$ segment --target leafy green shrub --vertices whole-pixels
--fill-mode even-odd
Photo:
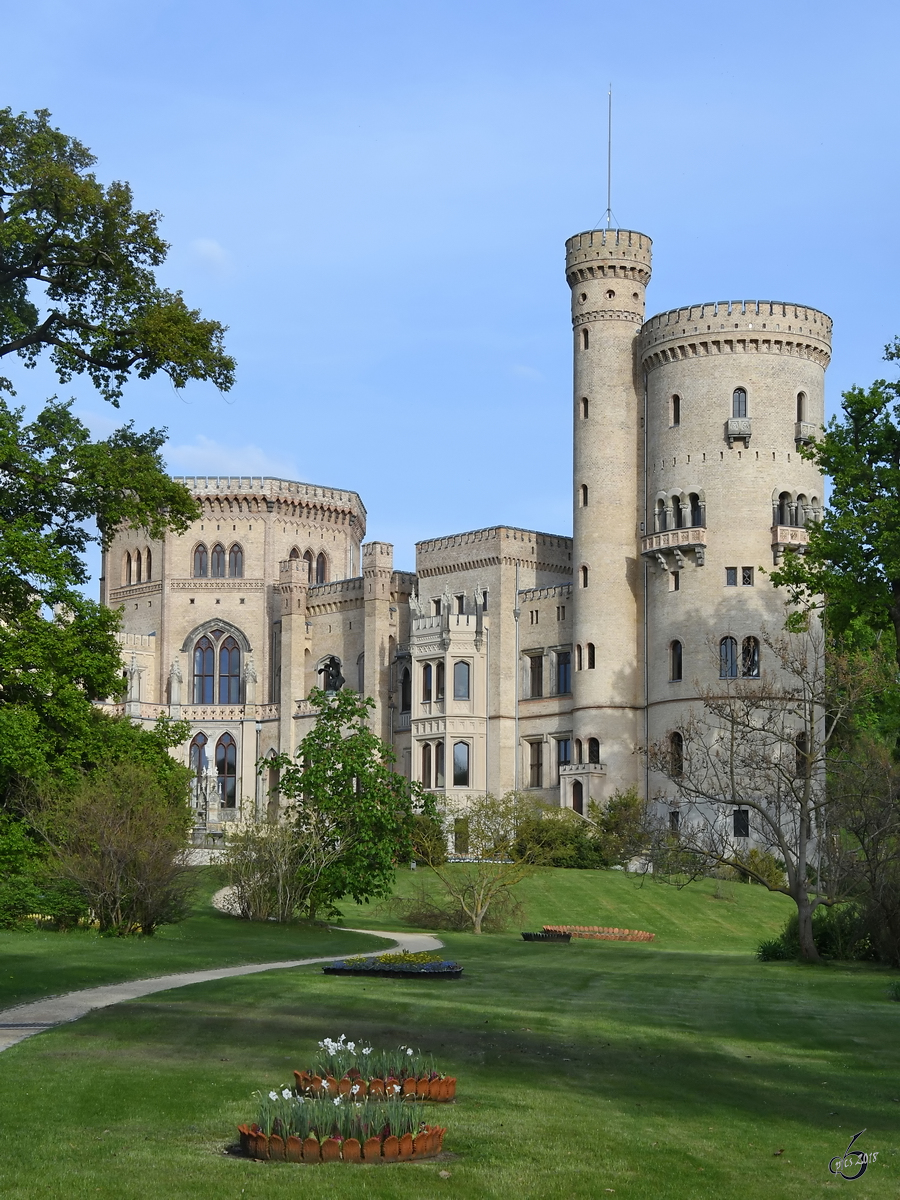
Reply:
[[[788,952],[783,943],[781,937],[761,942],[757,950],[757,957],[760,962],[784,961],[794,956]]]
[[[894,1001],[900,1002],[900,980],[894,980],[889,983],[887,991],[888,998]]]
[[[820,905],[813,913],[812,921],[814,941],[819,952],[823,957],[846,961],[874,960],[877,956],[867,929],[865,914],[855,903],[830,906]],[[794,913],[788,920],[779,938],[762,943],[756,952],[760,961],[791,960],[800,958],[799,929],[798,915]]]
[[[419,928],[457,932],[471,931],[472,920],[459,899],[450,895],[435,897],[422,882],[412,897],[394,897],[387,906],[392,915],[407,924]],[[493,899],[489,909],[484,914],[481,927],[484,932],[501,932],[521,924],[524,919],[524,907],[511,891],[500,891]]]

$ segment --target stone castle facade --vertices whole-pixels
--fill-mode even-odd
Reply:
[[[265,812],[271,780],[257,775],[254,763],[273,752],[293,752],[315,717],[305,697],[336,668],[348,686],[375,699],[374,730],[394,747],[398,769],[446,798],[517,787],[577,812],[630,784],[649,795],[665,794],[664,782],[647,777],[638,747],[677,734],[701,687],[718,678],[757,678],[766,667],[762,632],[783,627],[785,603],[764,574],[787,548],[801,550],[822,505],[822,477],[797,451],[824,422],[824,373],[830,357],[831,320],[812,308],[778,301],[721,301],[676,309],[645,320],[645,292],[651,274],[651,241],[632,230],[594,230],[571,237],[565,247],[573,326],[573,537],[497,525],[417,543],[415,572],[396,571],[390,544],[366,540],[366,509],[356,492],[272,478],[184,478],[203,511],[189,532],[153,543],[134,530],[119,531],[104,558],[101,600],[122,611],[122,652],[129,693],[123,711],[146,723],[162,713],[190,720],[195,734],[182,753],[195,769],[203,824],[213,829],[244,811]]]

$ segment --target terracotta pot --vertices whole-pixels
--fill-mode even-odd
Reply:
[[[293,1073],[295,1078],[295,1084],[297,1089],[301,1094],[309,1084],[311,1077],[308,1072],[295,1070]]]
[[[337,1094],[338,1086],[337,1080],[331,1076],[327,1076],[325,1080],[328,1086],[328,1093],[333,1096]]]
[[[299,1163],[303,1161],[302,1150],[303,1152],[303,1144],[301,1139],[296,1136],[292,1135],[288,1137],[285,1146],[285,1154],[286,1160],[290,1162]]]
[[[399,1156],[399,1139],[394,1135],[390,1135],[384,1139],[383,1152],[383,1158],[385,1162],[396,1162]]]
[[[334,1138],[328,1138],[321,1145],[322,1162],[333,1162],[341,1160],[341,1140]]]
[[[363,1156],[365,1161],[372,1161],[379,1160],[381,1156],[381,1139],[376,1136],[371,1136],[365,1142],[363,1148]]]
[[[354,1138],[348,1138],[343,1142],[342,1149],[343,1162],[359,1162],[362,1158],[362,1148],[359,1141]]]
[[[369,1081],[368,1092],[371,1097],[384,1096],[385,1094],[385,1081],[379,1078],[375,1078]]]
[[[402,1086],[402,1095],[405,1097],[411,1095],[415,1095],[417,1091],[417,1080],[413,1077],[403,1079]]]
[[[447,1088],[446,1095],[446,1099],[450,1100],[455,1098],[457,1081],[455,1077],[446,1077],[445,1082]]]
[[[270,1159],[284,1161],[285,1159],[285,1143],[282,1137],[273,1133],[269,1138],[269,1155]]]
[[[358,1077],[353,1080],[353,1085],[358,1086],[358,1090],[356,1094],[356,1098],[361,1100],[368,1094],[368,1085],[366,1080],[362,1077]]]
[[[411,1133],[407,1132],[399,1138],[399,1159],[404,1160],[412,1158],[414,1147],[413,1137]]]
[[[307,1086],[312,1089],[314,1094],[320,1094],[322,1090],[322,1084],[323,1080],[320,1075],[307,1076]]]
[[[430,1080],[426,1077],[421,1077],[416,1083],[416,1095],[423,1098],[427,1097],[430,1093]]]
[[[342,1077],[337,1083],[338,1094],[342,1096],[349,1094],[353,1085],[352,1081],[346,1077]]]
[[[427,1130],[418,1133],[414,1139],[413,1158],[419,1158],[425,1157],[429,1154],[430,1140],[431,1134]]]
[[[251,1132],[249,1127],[245,1125],[238,1126],[241,1149],[244,1154],[248,1154],[250,1151],[250,1146]]]
[[[262,1132],[251,1135],[250,1148],[250,1152],[254,1158],[263,1159],[268,1159],[269,1155],[268,1138]]]
[[[321,1161],[321,1149],[318,1139],[312,1136],[308,1136],[303,1142],[302,1157],[304,1163],[313,1163]]]

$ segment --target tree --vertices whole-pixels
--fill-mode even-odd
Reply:
[[[675,869],[690,877],[716,867],[734,868],[769,889],[789,896],[797,906],[801,954],[812,962],[819,959],[813,935],[812,914],[819,905],[832,905],[844,897],[850,882],[837,844],[826,789],[826,773],[839,749],[839,738],[857,704],[881,686],[881,675],[868,659],[831,646],[826,660],[823,629],[815,616],[809,616],[806,631],[762,639],[777,666],[757,679],[720,681],[718,688],[700,689],[702,712],[693,711],[682,727],[648,749],[650,768],[666,777],[674,787],[679,815],[677,834],[665,823],[654,828],[658,860],[674,856]],[[774,855],[785,865],[783,881],[767,869],[767,858],[754,860],[747,855],[748,837],[766,854]]]
[[[515,886],[533,873],[538,866],[547,864],[558,847],[554,822],[535,821],[538,811],[533,801],[520,793],[510,792],[499,798],[489,794],[472,796],[456,808],[443,814],[430,831],[422,826],[423,839],[416,848],[418,857],[428,866],[453,902],[463,911],[475,934],[480,934],[489,909],[510,895]],[[446,861],[446,848],[458,821],[462,823],[468,847],[465,862]]]
[[[162,370],[179,389],[190,379],[210,380],[225,391],[233,384],[234,362],[223,349],[224,327],[188,307],[181,294],[159,287],[153,270],[164,262],[169,247],[158,234],[159,213],[134,210],[130,186],[120,182],[103,185],[90,170],[96,160],[84,145],[50,125],[48,110],[38,110],[33,117],[0,109],[0,357],[16,354],[31,368],[46,348],[61,383],[85,372],[103,396],[117,406],[126,380],[133,374],[144,380]]]
[[[320,909],[334,910],[335,902],[348,895],[358,902],[390,894],[397,863],[411,861],[416,814],[430,812],[434,804],[417,783],[411,783],[392,769],[394,750],[373,733],[366,722],[375,702],[344,689],[331,694],[314,687],[308,698],[317,711],[316,723],[303,739],[293,760],[288,754],[265,760],[260,769],[277,768],[280,772],[278,791],[293,807],[291,818],[300,841],[320,836],[340,843],[340,855],[324,866],[306,901],[306,915],[313,920]]]
[[[845,632],[860,618],[874,630],[891,630],[897,662],[900,666],[900,383],[878,380],[867,390],[855,387],[843,394],[842,415],[830,420],[821,439],[800,451],[831,478],[832,490],[822,522],[809,527],[809,546],[804,554],[787,553],[779,570],[772,573],[772,582],[787,588],[794,602],[804,608],[827,604],[829,627],[836,633]],[[888,360],[900,360],[900,339],[885,349]]]
[[[635,786],[623,791],[617,788],[604,807],[592,800],[588,806],[589,821],[594,825],[594,835],[604,867],[627,866],[645,847],[646,839],[647,805],[639,795]]]

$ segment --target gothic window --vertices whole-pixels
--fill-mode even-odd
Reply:
[[[587,669],[591,670],[595,668],[595,661],[596,657],[595,652],[595,647],[593,643],[587,643],[586,647],[587,657]]]
[[[453,778],[454,786],[461,787],[468,787],[470,779],[470,748],[467,742],[456,742],[453,747]]]
[[[189,767],[199,785],[199,780],[206,773],[208,762],[206,749],[208,741],[206,735],[200,732],[191,740],[189,752]]]
[[[692,527],[701,527],[704,523],[704,516],[699,495],[696,493],[690,493],[689,497],[690,513],[690,522]]]
[[[582,419],[588,419],[589,413],[589,401],[587,397],[583,397],[581,401],[581,413]]]
[[[681,417],[681,399],[679,395],[674,394],[671,399],[671,422],[672,426],[679,426]]]
[[[588,740],[588,763],[593,764],[600,764],[600,744],[598,739],[593,737]]]
[[[671,777],[677,779],[682,777],[684,768],[684,741],[683,736],[679,731],[674,731],[670,734],[669,741],[669,772]]]
[[[295,547],[290,550],[289,559],[292,560],[297,560],[301,557],[298,549],[299,548]]]
[[[580,490],[580,501],[581,507],[588,507],[588,500],[589,490],[587,484],[582,484]]]
[[[145,572],[145,581],[151,581],[152,577],[152,558],[151,551],[148,547],[146,551],[145,558],[146,567]]]
[[[576,647],[576,670],[580,672],[583,668],[583,652],[582,647],[579,643]]]
[[[434,751],[435,781],[435,787],[445,787],[445,744],[443,740],[435,742]]]
[[[454,700],[468,700],[470,697],[470,667],[469,663],[460,661],[455,663],[453,668]]]
[[[582,328],[582,349],[586,351],[589,347],[589,332],[587,328]]]
[[[721,639],[720,644],[720,678],[727,679],[737,678],[737,645],[734,637],[728,636]]]
[[[203,578],[207,577],[208,571],[208,555],[206,546],[202,544],[196,547],[193,557],[193,577],[198,578]]]
[[[126,552],[124,560],[124,582],[126,586],[131,585],[132,581],[132,560],[130,552]]]
[[[756,637],[748,636],[743,639],[741,663],[741,673],[743,677],[752,678],[760,678],[760,646],[759,641]]]
[[[807,418],[806,416],[807,398],[805,393],[801,391],[797,394],[796,401],[796,418],[797,422],[805,422]]]
[[[193,704],[212,704],[214,700],[215,668],[215,648],[209,637],[204,636],[197,643],[194,650],[194,675]]]
[[[431,702],[432,698],[432,683],[433,669],[431,664],[426,663],[423,667],[422,672],[422,696],[423,702]]]
[[[437,662],[435,669],[435,701],[443,701],[445,697],[445,665],[443,659]]]
[[[589,571],[588,566],[581,566],[581,583],[583,588],[588,588]]]
[[[679,640],[675,640],[671,643],[670,650],[670,681],[677,682],[681,682],[683,678],[683,648],[682,644]]]
[[[577,780],[573,782],[572,791],[572,806],[574,811],[579,814],[583,815],[584,806],[583,799],[583,786],[581,782]]]
[[[422,744],[422,781],[423,787],[428,788],[432,787],[432,748],[430,743],[427,742]]]
[[[324,584],[327,580],[327,563],[324,553],[319,553],[316,560],[315,570],[316,572],[316,584]]]
[[[224,578],[226,574],[226,556],[224,546],[217,544],[212,549],[210,556],[210,575],[214,578]]]
[[[557,652],[556,661],[556,689],[558,694],[566,694],[571,692],[571,653],[567,651]]]
[[[215,757],[220,796],[222,805],[230,808],[236,805],[236,744],[234,738],[226,732],[219,739],[216,746]]]
[[[230,577],[235,578],[242,578],[244,566],[243,557],[243,551],[240,545],[236,544],[230,548],[228,558],[228,572]]]
[[[738,808],[733,811],[733,836],[736,838],[749,838],[749,810]]]
[[[533,698],[542,697],[543,693],[543,656],[539,655],[532,655],[529,660],[529,672],[530,688],[529,695]]]
[[[307,583],[313,583],[313,556],[310,550],[303,555],[303,559],[307,566]]]
[[[733,418],[747,418],[747,393],[745,389],[741,388],[736,388],[733,393],[732,414]]]
[[[219,653],[219,704],[240,704],[241,677],[240,670],[240,659],[241,653],[237,643],[233,637],[229,636],[222,642]]]
[[[139,584],[142,580],[142,558],[140,550],[136,550],[134,556],[134,582]]]
[[[530,786],[534,788],[541,788],[543,785],[543,743],[539,741],[529,743],[529,762],[530,772],[529,776]]]
[[[583,760],[582,751],[582,743],[580,739],[575,739],[575,760],[576,764],[582,764]]]
[[[401,713],[408,713],[411,709],[411,678],[409,668],[404,668],[401,675],[400,698],[400,709]]]

